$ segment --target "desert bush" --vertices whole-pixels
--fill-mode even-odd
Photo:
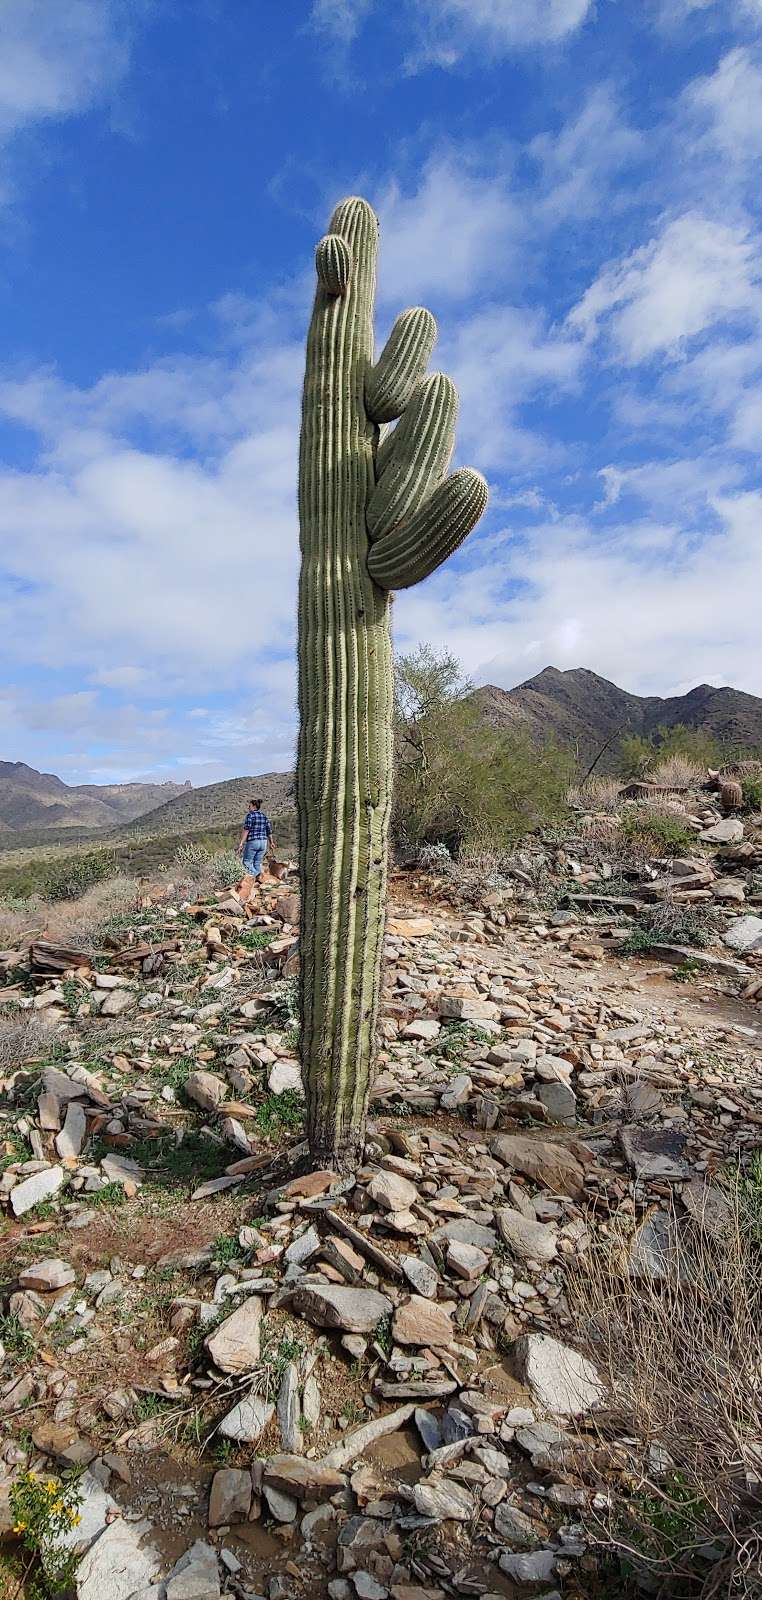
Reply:
[[[688,829],[680,816],[666,809],[650,805],[635,804],[627,807],[622,814],[620,828],[624,838],[647,854],[658,856],[678,856],[690,851],[695,843],[695,835]]]
[[[0,902],[0,949],[15,949],[21,947],[43,928],[45,920],[45,904],[38,895],[27,898],[7,896]]]
[[[402,847],[442,841],[456,855],[467,840],[477,836],[482,843],[502,844],[565,813],[565,796],[571,774],[571,757],[553,746],[538,747],[518,732],[492,727],[485,721],[454,656],[420,645],[415,652],[396,660],[395,796],[392,827],[395,841]]]
[[[705,772],[707,768],[719,768],[723,760],[727,759],[727,748],[713,736],[698,729],[680,725],[669,728],[658,728],[648,735],[626,735],[620,742],[618,756],[620,771],[628,778],[640,778],[647,776],[657,781],[655,769],[675,756],[685,758],[686,768],[681,768],[676,763],[672,773],[684,770]],[[677,783],[677,777],[673,775],[664,781]]]
[[[593,1536],[661,1595],[759,1598],[762,1586],[762,1281],[758,1231],[762,1190],[736,1172],[724,1192],[715,1189],[696,1217],[666,1213],[664,1246],[656,1270],[635,1272],[628,1267],[625,1241],[603,1241],[571,1270],[567,1282],[576,1339],[596,1365],[608,1387],[611,1401],[599,1426],[628,1439],[629,1464],[607,1510],[591,1513]],[[579,1456],[589,1458],[589,1435]]]
[[[705,904],[691,906],[668,898],[655,905],[640,917],[631,938],[623,948],[625,953],[649,948],[653,944],[668,943],[693,946],[699,948],[705,947],[717,936],[723,924],[716,908]]]
[[[0,1074],[6,1074],[18,1070],[26,1062],[39,1054],[48,1036],[48,1029],[38,1013],[27,1011],[18,1012],[0,1017]]]
[[[73,855],[58,862],[49,871],[44,882],[43,893],[49,901],[70,900],[81,897],[90,887],[114,876],[116,864],[114,852],[100,851],[87,855]]]
[[[80,950],[85,954],[94,955],[111,932],[117,931],[117,926],[122,919],[136,910],[139,897],[139,886],[134,880],[122,877],[115,877],[94,885],[77,899],[57,903],[50,908],[46,924],[46,932],[50,938]]]
[[[741,784],[743,796],[743,802],[746,809],[753,811],[762,810],[762,775],[758,776],[749,775],[741,778]]]
[[[619,808],[620,800],[621,780],[611,777],[595,775],[586,779],[582,784],[571,786],[567,793],[567,802],[571,807],[598,812],[614,812]]]
[[[231,886],[239,881],[243,871],[241,858],[233,848],[214,851],[199,843],[190,843],[180,846],[175,855],[175,861],[180,871],[172,875],[176,888],[183,898],[190,899],[206,895]]]
[[[453,871],[454,865],[452,855],[446,844],[440,842],[424,844],[417,852],[416,866],[425,872],[441,875],[450,875]]]
[[[205,845],[195,842],[187,842],[180,845],[176,851],[174,859],[177,865],[184,870],[197,868],[206,866],[211,859],[211,852]]]
[[[707,769],[706,765],[696,760],[689,755],[681,752],[675,752],[662,759],[648,771],[648,778],[661,785],[677,789],[696,788],[704,781]]]

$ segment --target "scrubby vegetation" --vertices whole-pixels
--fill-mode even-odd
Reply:
[[[396,782],[393,823],[394,838],[402,846],[443,843],[456,854],[467,840],[502,845],[539,825],[563,816],[572,766],[570,757],[550,743],[540,748],[519,733],[488,727],[470,696],[471,688],[453,654],[421,645],[413,653],[399,657],[396,666]]]

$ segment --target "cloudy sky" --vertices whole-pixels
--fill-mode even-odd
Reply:
[[[759,200],[762,141],[762,0],[305,0],[4,0],[0,9],[0,592],[0,754],[57,772],[69,782],[188,776],[198,783],[290,765],[294,731],[295,487],[302,349],[313,284],[312,251],[336,200],[363,192],[382,216],[379,336],[407,302],[430,304],[441,327],[436,362],[454,374],[462,395],[459,458],[479,466],[491,480],[491,509],[464,551],[438,575],[394,603],[397,644],[447,640],[475,679],[511,687],[544,667],[587,666],[636,692],[677,694],[704,680],[762,693],[762,265]]]

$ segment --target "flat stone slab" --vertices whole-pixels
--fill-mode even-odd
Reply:
[[[519,1338],[514,1348],[520,1375],[529,1388],[536,1403],[545,1410],[559,1417],[574,1417],[584,1415],[602,1402],[605,1392],[603,1383],[594,1365],[580,1354],[549,1335],[532,1333]]]
[[[666,1129],[651,1131],[635,1126],[621,1129],[620,1137],[623,1152],[638,1178],[645,1181],[681,1181],[689,1176],[689,1167],[682,1157],[686,1142],[686,1136],[676,1130]]]

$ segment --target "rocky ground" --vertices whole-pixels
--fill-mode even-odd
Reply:
[[[68,1536],[79,1552],[77,1600],[171,1600],[328,1595],[334,1600],[437,1600],[445,1595],[594,1594],[596,1565],[588,1514],[608,1498],[605,1470],[595,1464],[595,1418],[607,1399],[602,1374],[575,1346],[568,1277],[602,1237],[624,1238],[630,1271],[658,1275],[671,1219],[702,1204],[718,1173],[762,1144],[762,923],[755,874],[762,857],[760,822],[721,818],[708,801],[694,820],[695,850],[683,857],[644,862],[623,890],[611,868],[567,845],[528,846],[510,876],[464,890],[453,876],[394,875],[388,925],[381,1049],[365,1165],[351,1181],[308,1169],[303,1143],[294,987],[298,901],[293,873],[245,899],[232,890],[188,906],[162,884],[91,959],[43,939],[2,955],[6,1052],[0,1087],[4,1158],[0,1194],[8,1216],[0,1235],[0,1520],[11,1529],[10,1488],[18,1472],[81,1469],[82,1521]],[[662,942],[630,955],[639,921],[658,902],[707,904],[722,915],[709,949]],[[580,1440],[590,1428],[587,1471],[578,1470]]]

